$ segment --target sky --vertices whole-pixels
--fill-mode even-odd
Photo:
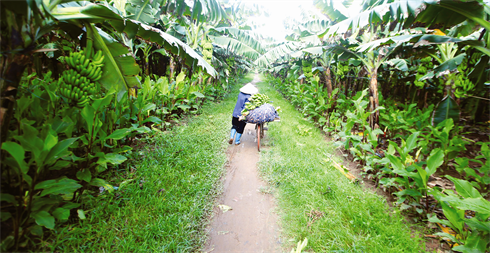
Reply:
[[[284,39],[287,34],[286,30],[284,29],[283,22],[288,16],[299,18],[301,12],[301,8],[310,9],[318,13],[318,11],[313,4],[313,0],[240,0],[246,4],[256,4],[261,5],[268,9],[270,16],[266,17],[255,18],[257,23],[265,23],[265,26],[255,30],[256,32],[261,33],[266,36],[272,37],[279,41]],[[359,13],[361,0],[355,0],[359,3],[354,3],[350,9],[345,11],[346,14],[350,13],[350,14],[354,15]],[[334,0],[334,4],[341,1]]]
[[[283,25],[283,21],[289,16],[294,17],[299,16],[300,12],[300,5],[304,8],[314,8],[312,0],[294,1],[284,1],[270,0],[261,1],[257,4],[263,5],[266,9],[267,7],[270,17],[261,17],[257,19],[257,22],[266,24],[265,26],[260,28],[255,31],[261,33],[266,36],[274,37],[277,40],[283,40],[286,35],[287,35]],[[242,2],[250,2],[246,0],[242,0]]]

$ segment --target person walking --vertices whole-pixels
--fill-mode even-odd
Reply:
[[[233,112],[232,119],[232,126],[229,140],[229,144],[232,144],[234,139],[236,145],[240,145],[240,140],[246,126],[246,122],[240,118],[242,110],[245,108],[245,103],[248,102],[250,97],[258,92],[258,90],[255,86],[250,83],[248,83],[240,89],[240,93],[238,94],[238,98]]]

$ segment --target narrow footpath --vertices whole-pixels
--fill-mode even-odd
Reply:
[[[208,228],[209,239],[205,249],[205,252],[282,252],[277,223],[277,216],[274,211],[275,207],[273,196],[263,189],[268,189],[267,184],[259,178],[257,167],[259,156],[257,148],[255,128],[255,124],[247,124],[240,145],[230,145],[227,151],[229,163],[227,167],[226,177],[223,182],[224,186],[223,193],[218,200],[218,206],[215,207],[213,220]],[[256,77],[252,83],[260,80]]]
[[[228,160],[226,175],[223,180],[223,192],[216,202],[213,218],[207,228],[208,240],[204,251],[208,253],[223,252],[289,252],[297,247],[297,243],[305,242],[304,252],[423,252],[425,248],[422,232],[417,231],[415,226],[407,222],[399,210],[388,205],[383,197],[344,176],[333,164],[330,159],[340,163],[344,160],[338,155],[334,143],[325,140],[325,134],[284,98],[273,87],[256,76],[252,82],[258,86],[260,93],[268,95],[274,106],[281,106],[280,122],[270,124],[265,136],[265,148],[258,152],[253,123],[246,126],[241,145],[230,145],[227,150]],[[226,132],[230,133],[231,121]],[[259,179],[259,172],[263,180]]]

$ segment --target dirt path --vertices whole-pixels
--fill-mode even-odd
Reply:
[[[281,252],[281,246],[278,235],[277,217],[274,211],[275,206],[272,194],[266,193],[268,188],[266,183],[259,178],[257,168],[257,164],[259,157],[255,140],[255,132],[253,124],[247,124],[240,145],[231,145],[228,149],[229,164],[224,182],[224,192],[218,201],[218,205],[226,205],[219,207],[215,207],[213,220],[208,228],[209,234],[209,238],[205,251],[206,252]],[[231,207],[231,210],[225,211],[227,207]]]

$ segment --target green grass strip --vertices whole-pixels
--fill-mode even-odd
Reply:
[[[383,198],[359,185],[352,183],[329,163],[324,160],[329,154],[334,154],[333,144],[326,141],[324,136],[317,127],[307,120],[272,87],[263,82],[258,84],[260,91],[270,97],[274,105],[282,108],[280,115],[282,121],[269,123],[269,129],[266,133],[270,141],[264,143],[270,147],[261,152],[260,166],[261,175],[272,185],[276,196],[285,246],[291,246],[300,240],[308,239],[308,245],[304,250],[311,252],[416,252],[425,251],[424,244],[419,234],[414,234],[399,211],[390,209],[386,202]],[[342,159],[334,155],[333,159],[337,161]]]
[[[96,195],[85,201],[86,219],[77,224],[71,224],[55,232],[40,248],[51,251],[76,252],[192,252],[201,250],[206,240],[205,226],[209,223],[208,218],[213,208],[214,199],[221,189],[220,179],[225,170],[227,139],[231,125],[231,117],[240,85],[235,85],[231,93],[222,102],[205,105],[201,115],[189,118],[185,125],[175,127],[170,131],[148,137],[140,150],[135,150],[135,157],[128,168],[115,171],[108,177],[109,183],[120,186],[115,192]],[[240,83],[251,82],[253,75],[238,81]]]

